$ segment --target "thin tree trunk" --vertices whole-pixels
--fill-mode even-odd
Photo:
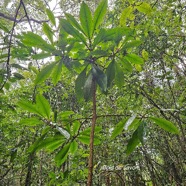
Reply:
[[[29,157],[28,167],[27,174],[25,182],[25,186],[30,186],[31,184],[31,182],[32,178],[31,180],[32,173],[32,169],[34,157],[34,153],[31,153]]]
[[[90,150],[88,166],[89,171],[88,174],[87,186],[92,186],[93,172],[93,163],[94,147],[94,134],[96,122],[97,117],[96,112],[96,84],[94,78],[93,81],[93,110],[92,123],[90,137],[90,141],[89,148]]]

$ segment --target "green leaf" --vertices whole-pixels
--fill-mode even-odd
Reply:
[[[12,67],[22,70],[28,70],[28,69],[18,64],[14,63],[15,64],[11,64],[11,68]]]
[[[117,63],[115,63],[115,81],[116,85],[120,88],[123,86],[124,82],[124,76],[123,71],[119,64]]]
[[[74,116],[74,112],[72,111],[63,111],[63,112],[59,114],[59,116],[62,120],[63,121],[69,121],[69,117],[70,119],[73,114]]]
[[[124,45],[122,49],[125,49],[137,47],[143,42],[139,40],[133,40],[129,42],[128,42]]]
[[[80,73],[75,82],[75,89],[76,95],[79,100],[81,100],[82,97],[83,99],[84,91],[84,87],[86,79],[86,73],[87,67],[85,67],[83,71]]]
[[[32,55],[32,58],[36,60],[43,59],[51,56],[51,53],[46,53],[42,52],[42,53]]]
[[[95,65],[92,69],[92,72],[93,76],[100,87],[102,92],[106,92],[107,88],[107,77],[101,69],[100,69],[96,66]]]
[[[89,39],[91,39],[92,33],[92,15],[90,10],[88,6],[83,2],[82,2],[80,10],[80,19],[81,25],[84,31],[84,32]]]
[[[107,0],[102,0],[101,3],[100,3],[95,11],[93,19],[93,34],[95,31],[103,21],[104,19],[105,13],[106,15],[107,8],[107,4],[108,4]]]
[[[109,65],[106,70],[107,80],[107,86],[110,87],[111,86],[113,81],[115,77],[115,61],[113,60]]]
[[[13,74],[15,78],[19,80],[24,79],[26,78],[20,74],[16,72],[13,73]]]
[[[54,145],[56,150],[59,146],[61,146],[64,141],[64,140],[63,138],[59,136],[60,137],[55,138],[57,137],[52,137],[46,138],[39,142],[35,148],[35,152],[37,152],[42,149],[45,148],[51,152],[51,147],[54,147]]]
[[[147,51],[143,49],[142,52],[142,57],[145,58],[143,59],[147,61],[149,59],[149,55]]]
[[[146,124],[143,120],[138,127],[137,131],[138,135],[138,138],[143,145],[144,143],[145,130]]]
[[[29,147],[28,152],[33,153],[37,150],[38,146],[43,140],[47,134],[49,130],[49,128],[44,128],[42,132],[42,135],[33,143],[35,144],[33,144]]]
[[[41,116],[42,115],[40,111],[37,109],[36,105],[34,105],[29,102],[22,100],[18,102],[18,106],[19,106],[23,109],[28,111],[32,113],[34,113]]]
[[[136,130],[133,134],[127,145],[126,154],[128,155],[132,153],[138,145],[139,145],[140,141],[138,137],[138,131]]]
[[[147,2],[142,2],[142,4],[141,2],[139,6],[136,6],[136,8],[138,11],[148,15],[152,12],[152,8],[151,8],[150,4],[146,3]]]
[[[65,139],[60,139],[62,140],[55,140],[52,142],[47,144],[45,147],[47,151],[52,152],[60,147],[61,147],[61,146],[65,141]]]
[[[44,67],[37,75],[36,79],[35,80],[35,84],[38,84],[44,81],[49,77],[53,70],[56,64],[56,62],[54,62]]]
[[[61,77],[62,67],[63,61],[62,60],[59,62],[58,63],[54,68],[52,73],[52,77],[51,75],[52,78],[52,81],[54,85],[56,85],[60,79]]]
[[[31,32],[28,32],[24,34],[23,37],[22,41],[25,45],[30,46],[37,47],[43,50],[51,52],[55,51],[55,47],[49,44],[40,36]]]
[[[90,141],[90,136],[84,135],[80,135],[79,137],[78,135],[78,140],[84,144],[89,145]],[[100,144],[100,140],[96,137],[98,136],[94,136],[94,145],[96,145]]]
[[[84,32],[82,28],[78,22],[76,20],[71,14],[66,13],[65,15],[67,19],[72,25],[73,26],[78,30],[82,32],[83,34]]]
[[[72,127],[73,135],[75,135],[78,131],[80,127],[81,126],[79,121],[74,121]]]
[[[47,23],[43,23],[43,28],[42,26],[43,31],[51,43],[53,43],[53,32],[49,25]]]
[[[88,77],[85,82],[84,89],[83,88],[84,92],[84,97],[85,101],[89,101],[92,97],[93,87],[93,77],[92,73],[89,73]]]
[[[78,143],[74,140],[71,144],[70,148],[70,152],[73,154],[77,151],[78,147]]]
[[[71,35],[76,39],[79,41],[80,41],[86,45],[86,40],[83,35],[76,30],[67,20],[63,19],[62,20],[61,18],[60,23],[62,27],[67,33]]]
[[[49,120],[50,118],[51,110],[50,105],[47,99],[45,99],[45,97],[41,95],[37,95],[36,100],[36,104],[37,108],[40,112],[40,114],[41,112],[43,116],[48,118]]]
[[[151,120],[155,122],[158,126],[165,130],[174,134],[179,134],[179,131],[177,127],[171,122],[167,120],[162,118],[150,117]]]
[[[125,59],[129,62],[135,64],[143,64],[144,62],[144,60],[142,58],[135,54],[128,54],[123,58]]]
[[[22,120],[18,123],[25,126],[35,126],[39,125],[43,123],[44,122],[40,120],[40,119],[32,117],[33,118],[20,119]]]
[[[132,67],[131,63],[127,62],[129,61],[127,60],[123,57],[121,60],[121,63],[124,69],[124,72],[127,73],[131,73],[133,69],[133,65]]]
[[[81,131],[80,135],[90,136],[91,128],[92,127],[89,127],[85,129],[86,130]],[[97,133],[101,131],[102,129],[102,127],[98,126],[96,126],[95,129],[95,133]]]
[[[112,139],[113,139],[119,135],[120,134],[121,134],[124,128],[125,122],[126,124],[127,119],[124,119],[122,120],[118,123],[116,125],[112,133],[111,138]]]
[[[133,11],[133,10],[132,6],[128,6],[130,7],[125,8],[122,13],[120,19],[120,25],[122,26],[126,26],[126,22],[128,17],[130,17],[130,15]]]
[[[46,13],[51,23],[55,26],[56,26],[56,23],[55,18],[53,13],[50,9],[46,9]]]
[[[69,143],[67,144],[57,153],[55,157],[55,161],[58,167],[60,166],[66,161],[69,149],[70,149],[71,144]]]

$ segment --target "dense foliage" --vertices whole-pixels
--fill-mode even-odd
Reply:
[[[185,185],[186,181],[186,84],[185,27],[186,21],[184,12],[186,5],[185,1],[163,0],[138,1],[132,0],[122,0],[67,1],[63,0],[57,1],[3,0],[0,9],[0,111],[0,185],[101,185],[119,185],[124,186],[151,185],[155,186],[160,185],[170,186]]]

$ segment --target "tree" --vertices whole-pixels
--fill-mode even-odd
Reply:
[[[27,142],[23,143],[12,141],[10,153],[5,147],[3,156],[10,156],[10,166],[7,161],[1,163],[4,167],[8,164],[7,170],[3,174],[2,179],[6,184],[5,178],[8,173],[14,174],[15,170],[13,162],[17,161],[20,156],[22,158],[17,169],[23,172],[24,168],[21,163],[26,164],[27,172],[24,176],[26,181],[20,180],[27,185],[39,181],[40,185],[44,183],[55,184],[59,183],[64,185],[75,184],[84,184],[88,174],[87,185],[96,184],[100,185],[104,182],[108,185],[127,184],[138,185],[150,182],[154,185],[174,183],[183,184],[184,164],[172,147],[176,144],[181,144],[177,151],[183,150],[182,158],[184,155],[184,143],[185,137],[184,128],[183,99],[184,95],[180,94],[180,90],[174,87],[179,82],[176,78],[184,82],[183,76],[173,68],[171,62],[164,63],[168,57],[167,50],[173,49],[165,44],[173,41],[166,41],[167,35],[163,32],[157,31],[158,27],[154,25],[148,26],[151,22],[162,20],[163,15],[153,7],[162,6],[156,2],[152,4],[128,1],[115,1],[123,5],[116,6],[117,10],[113,9],[106,15],[107,1],[103,0],[92,13],[87,4],[83,2],[80,8],[79,19],[74,18],[72,14],[66,13],[64,18],[60,18],[59,25],[50,9],[46,9],[47,22],[43,22],[41,31],[37,34],[33,32],[25,32],[17,34],[15,38],[16,43],[12,46],[14,28],[17,22],[17,16],[22,7],[29,23],[31,21],[23,0],[19,3],[7,46],[8,50],[2,55],[2,59],[8,58],[5,62],[6,67],[2,72],[2,83],[1,87],[5,92],[1,104],[3,108],[3,134],[10,137],[3,142],[10,143],[12,137],[6,128],[8,126],[14,131],[16,136],[22,136]],[[10,111],[5,115],[7,108],[5,102],[7,95],[11,97],[16,92],[22,99],[15,98],[11,105],[17,113],[17,127],[13,128],[7,123],[7,118],[11,118],[11,123],[15,122],[14,112]],[[166,162],[166,157],[173,153],[181,168],[178,174],[178,165],[170,159]],[[52,161],[53,156],[58,169],[63,171],[62,174],[54,169],[55,165],[42,161],[48,158]],[[32,180],[34,167],[39,165],[36,160],[39,159],[40,165],[33,174],[39,171],[41,176]],[[27,64],[21,65],[16,62],[10,65],[10,55],[15,58]],[[172,134],[160,133],[158,128],[148,125],[154,123]],[[47,166],[52,167],[49,180],[44,176],[47,172]],[[163,167],[159,176],[154,161]],[[122,13],[120,20],[113,21],[112,16],[119,16],[118,12]],[[19,125],[26,126],[28,133],[23,136],[17,128],[24,132],[25,128]],[[10,81],[17,81],[13,86],[9,89]],[[130,165],[134,170],[127,170],[126,164]],[[172,123],[176,123],[179,128],[181,135],[174,135],[179,133],[177,127]],[[8,29],[1,27],[4,33],[8,33]],[[166,145],[166,151],[161,148],[162,144]],[[167,167],[171,167],[171,171],[167,174]],[[159,145],[158,139],[160,135],[162,140]],[[175,100],[175,95],[180,95],[179,99]],[[17,69],[11,74],[12,67]],[[171,144],[166,142],[172,138]],[[169,96],[164,95],[165,89]],[[183,106],[177,106],[178,101]],[[26,154],[22,149],[28,149]],[[85,165],[88,161],[88,171]],[[90,150],[86,150],[88,143]],[[90,157],[86,161],[87,153]],[[43,150],[50,152],[47,155]],[[121,7],[126,6],[121,12]],[[124,148],[119,144],[125,144]],[[100,147],[106,151],[100,151]],[[127,154],[123,158],[121,154]],[[160,179],[165,175],[166,179]],[[151,31],[152,27],[157,29]],[[92,177],[94,171],[94,180]],[[184,61],[180,60],[183,65]],[[138,150],[134,151],[137,146]]]

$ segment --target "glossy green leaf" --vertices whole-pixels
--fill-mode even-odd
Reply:
[[[106,72],[107,78],[107,86],[110,87],[111,86],[113,81],[115,77],[115,61],[113,60],[109,65],[107,68]]]
[[[18,123],[25,126],[35,126],[39,125],[43,123],[44,122],[40,120],[40,119],[32,117],[33,118],[20,119],[22,120]]]
[[[55,18],[53,13],[50,9],[46,9],[46,13],[51,23],[55,26],[56,26],[56,23]]]
[[[49,25],[47,23],[43,23],[42,30],[43,28],[43,31],[51,43],[53,43],[53,32]]]
[[[93,32],[95,32],[95,31],[100,25],[103,21],[104,19],[105,13],[106,15],[107,8],[107,4],[108,4],[107,0],[102,0],[100,4],[98,6],[94,14],[93,21]]]
[[[35,84],[37,84],[41,83],[47,79],[49,77],[53,70],[56,64],[56,62],[54,62],[44,67],[38,74],[35,80]]]
[[[138,131],[136,130],[133,134],[127,145],[126,154],[128,155],[132,153],[138,145],[139,145],[140,141],[138,137]]]
[[[67,33],[71,35],[76,39],[79,41],[80,41],[86,45],[86,40],[82,34],[80,33],[79,32],[79,31],[74,28],[67,20],[63,19],[62,20],[61,18],[60,23],[62,27]]]
[[[59,62],[58,63],[54,68],[51,76],[53,84],[56,85],[61,78],[62,67],[63,61],[62,60]]]
[[[83,92],[84,90],[84,97],[85,101],[89,101],[92,97],[93,87],[93,77],[92,73],[89,73],[88,77],[85,82]]]
[[[90,10],[88,6],[83,2],[82,2],[80,10],[80,19],[81,25],[84,31],[84,32],[89,39],[91,38],[92,34],[92,15]]]
[[[162,118],[150,117],[151,120],[155,122],[158,126],[165,130],[174,134],[179,134],[179,131],[177,127],[171,122],[167,120]]]
[[[41,95],[37,95],[36,98],[36,104],[37,108],[40,112],[40,114],[41,112],[43,116],[48,118],[49,120],[50,118],[51,110],[50,105],[48,101],[45,97]]]
[[[92,72],[93,76],[95,79],[97,83],[100,87],[102,92],[106,92],[107,88],[107,77],[103,71],[99,68],[96,66],[95,65],[92,69]]]
[[[76,95],[79,100],[81,100],[82,97],[83,99],[84,91],[84,87],[86,79],[86,73],[87,67],[85,67],[83,71],[79,74],[75,82],[75,89]]]
[[[67,144],[56,154],[55,159],[56,165],[59,167],[60,166],[66,161],[69,149],[70,149],[70,145],[72,144],[69,143]]]
[[[124,119],[122,120],[118,123],[116,125],[112,133],[111,138],[112,139],[116,138],[117,136],[121,134],[124,128],[125,122],[126,124],[127,119]]]
[[[143,64],[144,62],[144,60],[142,58],[135,54],[127,54],[124,58],[129,62],[133,64]]]

